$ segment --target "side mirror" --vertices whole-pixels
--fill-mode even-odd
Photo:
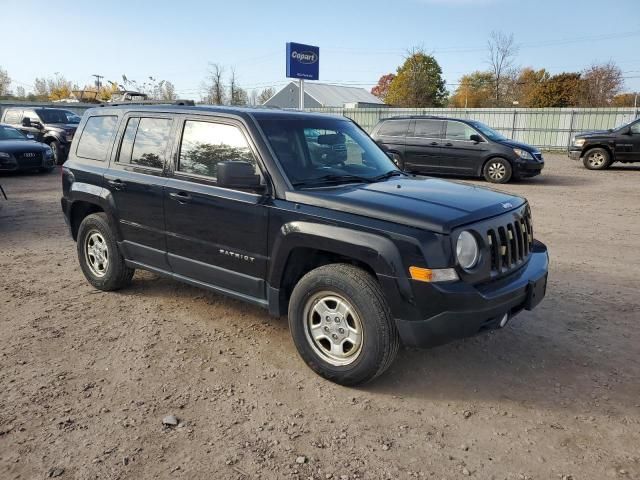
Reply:
[[[248,162],[244,161],[224,161],[217,164],[217,185],[224,188],[259,190],[264,189],[260,182],[260,176],[255,174],[255,166]]]
[[[26,137],[26,138],[30,140],[34,140],[35,138],[35,136],[31,134],[27,134]]]
[[[23,118],[21,123],[23,127],[31,127],[32,125],[30,119],[31,118],[26,117],[24,118]]]
[[[470,140],[476,143],[480,143],[484,141],[483,140],[481,136],[477,134],[473,134],[469,136]]]

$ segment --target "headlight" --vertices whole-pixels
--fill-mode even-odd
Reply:
[[[513,149],[513,150],[519,157],[523,159],[532,160],[534,159],[532,155],[527,151],[522,149],[516,148]]]
[[[0,152],[0,158],[10,158],[11,156],[11,155],[5,152]]]
[[[578,139],[574,139],[573,141],[573,145],[577,147],[581,147],[584,145],[585,141],[585,139],[584,138],[580,138]]]
[[[459,265],[466,270],[472,269],[478,263],[479,255],[479,250],[477,242],[473,234],[466,230],[461,232],[458,238],[456,248],[456,255]]]

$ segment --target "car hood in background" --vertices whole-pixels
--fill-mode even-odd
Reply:
[[[523,198],[474,185],[423,177],[409,177],[368,184],[353,184],[291,192],[287,192],[287,200],[302,204],[337,210],[441,233],[448,233],[456,227],[496,216],[521,206],[527,201]]]
[[[47,146],[41,143],[29,140],[0,140],[0,151],[9,153],[24,152],[29,152],[42,151],[48,148]]]
[[[509,139],[505,140],[498,142],[506,146],[513,148],[517,148],[528,151],[529,152],[539,152],[539,149],[528,144]]]
[[[591,131],[581,132],[575,135],[575,138],[579,138],[595,136],[610,135],[612,132],[608,130],[593,130],[595,131]]]

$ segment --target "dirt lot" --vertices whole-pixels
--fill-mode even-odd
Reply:
[[[290,339],[285,319],[271,319],[258,308],[138,271],[131,288],[117,293],[103,293],[90,288],[78,267],[74,243],[68,235],[59,207],[59,173],[0,176],[9,197],[0,213],[0,479],[77,478],[141,479],[164,478],[205,479],[285,478],[316,479],[476,478],[483,479],[640,479],[640,168],[617,167],[606,172],[588,172],[562,155],[547,155],[547,168],[540,178],[502,187],[530,198],[537,237],[548,244],[552,258],[547,300],[534,312],[523,312],[505,329],[430,350],[402,350],[390,371],[374,382],[356,390],[337,386],[314,375],[299,359]],[[177,428],[162,427],[162,418],[172,413],[181,421]]]

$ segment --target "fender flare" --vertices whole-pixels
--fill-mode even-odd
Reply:
[[[114,229],[117,241],[122,241],[122,236],[117,219],[115,206],[111,192],[103,187],[81,182],[74,181],[69,192],[69,219],[71,220],[74,205],[78,202],[84,202],[98,206],[106,213]]]
[[[272,254],[267,280],[270,286],[279,289],[282,284],[285,270],[290,253],[297,248],[307,248],[325,251],[352,258],[369,266],[379,276],[390,277],[394,279],[400,292],[408,298],[412,297],[410,282],[404,273],[404,267],[400,253],[394,243],[388,238],[375,234],[327,224],[322,224],[303,221],[294,221],[283,225],[279,231],[273,243]]]

